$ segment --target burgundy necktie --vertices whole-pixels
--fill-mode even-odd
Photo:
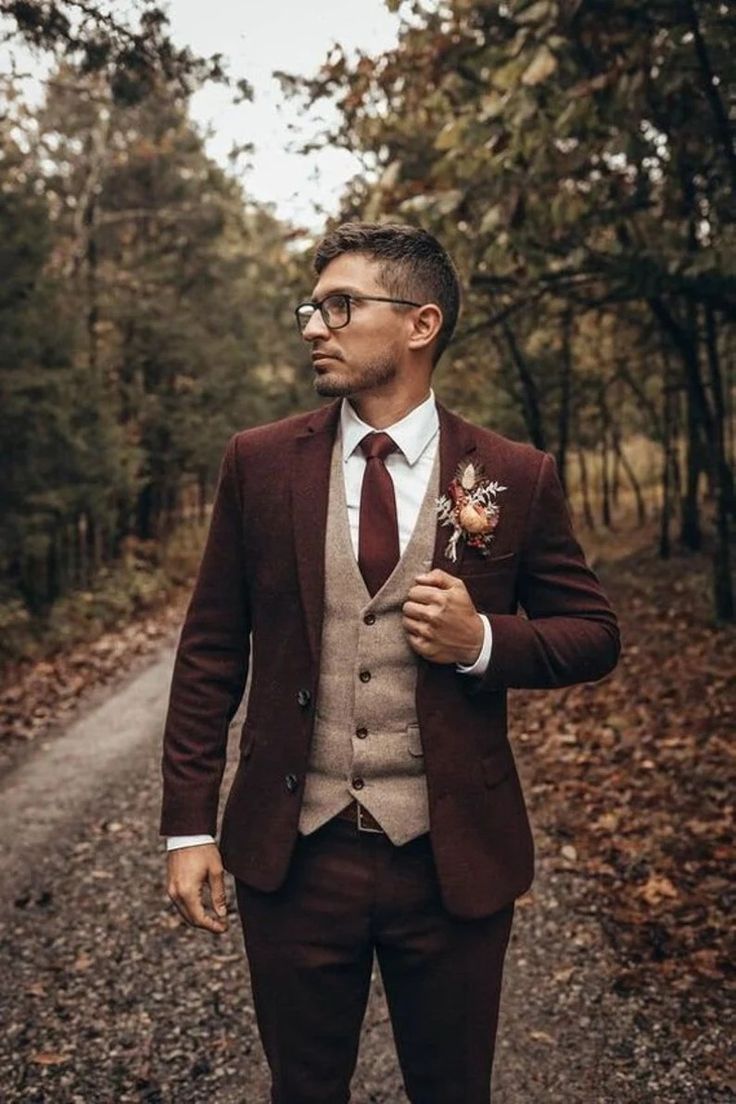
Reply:
[[[362,484],[359,521],[359,547],[358,564],[371,597],[378,591],[391,573],[399,558],[399,539],[395,495],[393,481],[385,466],[384,459],[393,452],[398,451],[398,447],[388,434],[381,432],[374,432],[366,435],[359,444],[366,458],[366,465]]]

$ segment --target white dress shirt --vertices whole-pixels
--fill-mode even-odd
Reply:
[[[431,389],[428,397],[399,421],[383,430],[394,440],[399,450],[389,455],[384,462],[393,480],[396,501],[400,551],[402,555],[412,534],[427,488],[439,442],[439,421],[434,394]],[[340,414],[343,466],[348,517],[352,545],[357,561],[359,544],[359,513],[362,483],[366,461],[360,446],[361,439],[376,429],[361,420],[348,400],[343,398]],[[473,665],[456,664],[457,670],[465,675],[480,676],[484,674],[490,661],[492,646],[492,632],[489,619],[480,613],[484,629],[484,637],[480,653]],[[172,837],[167,838],[167,850],[215,841],[207,834]],[[428,571],[431,567],[431,551],[425,565]]]

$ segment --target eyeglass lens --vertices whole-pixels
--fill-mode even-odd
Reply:
[[[318,309],[314,304],[308,303],[302,304],[297,311],[297,318],[299,329],[304,330],[317,309],[321,311],[325,325],[334,329],[345,325],[349,318],[349,308],[347,296],[335,295],[324,299]]]

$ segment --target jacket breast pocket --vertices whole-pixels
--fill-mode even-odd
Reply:
[[[464,579],[468,578],[483,577],[515,570],[518,556],[515,550],[496,556],[485,557],[471,549],[466,549],[463,554],[458,573],[460,577]]]
[[[459,575],[466,587],[473,603],[480,612],[514,612],[516,605],[517,553],[511,553],[494,561],[488,560],[483,568],[475,568],[471,571],[465,571],[465,564]]]

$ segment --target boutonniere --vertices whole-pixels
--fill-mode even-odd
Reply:
[[[439,523],[452,527],[452,532],[445,550],[446,557],[454,564],[457,560],[457,547],[461,538],[471,547],[478,549],[484,557],[490,555],[490,548],[501,511],[496,500],[498,494],[508,488],[486,478],[482,466],[469,461],[462,461],[447,491],[437,501]]]

